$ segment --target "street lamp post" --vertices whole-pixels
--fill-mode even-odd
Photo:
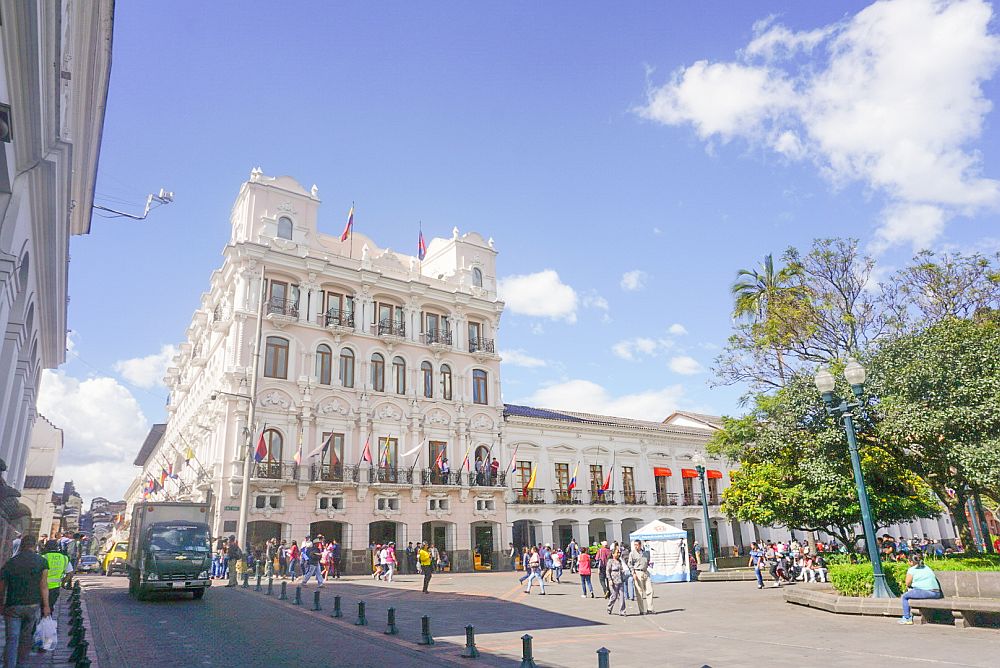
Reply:
[[[872,564],[874,577],[873,598],[896,598],[889,588],[881,564],[871,512],[870,504],[861,466],[853,418],[853,410],[859,407],[866,375],[865,369],[855,359],[849,359],[844,372],[856,400],[852,402],[834,395],[835,379],[828,369],[822,368],[815,374],[815,384],[822,396],[828,415],[838,418],[842,418],[847,437],[852,467],[860,506],[866,546]]]
[[[692,459],[701,482],[701,497],[703,512],[703,518],[708,555],[709,567],[710,572],[717,572],[717,566],[713,540],[711,532],[709,511],[708,508],[708,499],[706,491],[706,461],[704,455],[698,453]]]

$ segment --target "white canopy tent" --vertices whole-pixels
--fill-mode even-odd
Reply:
[[[653,582],[685,582],[691,580],[688,556],[687,535],[686,531],[658,520],[656,520],[631,533],[629,541],[642,540],[644,548],[650,554],[650,577]]]

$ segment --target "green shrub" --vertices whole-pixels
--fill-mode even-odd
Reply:
[[[844,596],[863,597],[871,596],[874,586],[874,577],[870,563],[851,564],[847,563],[837,563],[829,565],[829,579],[836,591]],[[968,558],[951,557],[946,559],[932,559],[924,562],[935,571],[1000,571],[1000,558],[989,556]],[[905,590],[905,577],[908,566],[908,562],[883,562],[882,566],[890,589],[899,594]]]

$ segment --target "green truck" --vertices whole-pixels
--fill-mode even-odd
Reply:
[[[211,515],[209,504],[182,502],[147,502],[135,504],[133,510],[126,566],[129,582],[129,593],[138,600],[145,600],[151,592],[191,591],[195,599],[201,599],[211,583],[211,541],[208,520]]]

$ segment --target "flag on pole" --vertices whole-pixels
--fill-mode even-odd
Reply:
[[[614,460],[613,462],[604,482],[598,491],[598,495],[602,495],[609,490],[613,473],[614,465]]]
[[[533,489],[536,481],[536,476],[538,468],[539,467],[533,466],[529,479],[527,483],[523,489],[523,496],[527,498],[529,490]]]
[[[426,255],[427,248],[425,240],[421,230],[418,236],[418,260],[423,261]]]
[[[436,468],[440,470],[442,469],[445,452],[446,449],[443,445],[439,450],[439,451],[434,464]]]
[[[161,467],[160,483],[158,483],[162,486],[165,482],[168,477],[169,474],[168,474],[167,470]]]
[[[370,438],[371,434],[370,433],[366,439],[363,450],[361,458],[358,463],[367,461],[370,465],[373,460],[370,450]]]
[[[173,467],[172,463],[168,465],[168,478],[173,479],[177,479],[180,477],[173,471]]]
[[[195,458],[195,454],[193,450],[190,446],[187,446],[184,453],[185,462],[188,463]]]
[[[298,435],[297,449],[294,456],[294,460],[296,465],[301,465],[302,457],[303,444],[302,431],[300,427]]]
[[[472,448],[471,442],[469,446],[465,455],[464,460],[460,469],[464,467],[467,471],[471,471],[470,455]]]
[[[422,441],[411,449],[399,455],[404,458],[419,452],[425,441]]]
[[[259,438],[254,454],[254,459],[256,463],[260,463],[267,455],[268,451],[263,432],[262,432]]]
[[[519,445],[518,443],[515,447],[511,457],[511,462],[508,468],[512,474],[516,471],[516,453]]]
[[[568,486],[568,491],[571,491],[575,489],[577,485],[577,477],[579,465],[579,460],[575,466],[573,474]]]
[[[389,438],[390,437],[386,436],[383,442],[383,447],[382,452],[380,457],[379,466],[384,467],[388,466],[388,461],[389,451],[388,447],[389,443]]]
[[[351,234],[353,229],[354,207],[353,202],[349,212],[347,222],[341,236],[341,242],[346,241]]]

